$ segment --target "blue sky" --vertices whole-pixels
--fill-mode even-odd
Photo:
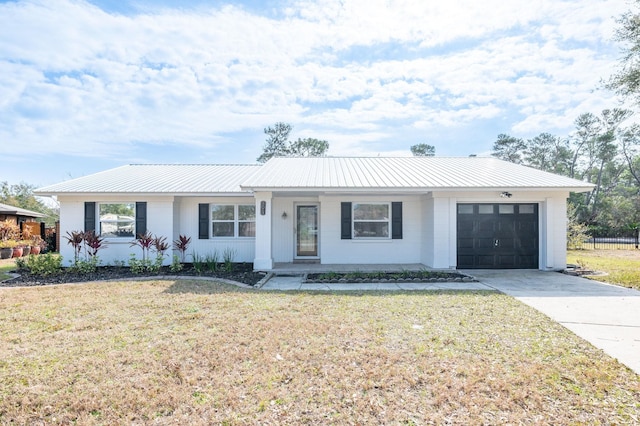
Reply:
[[[612,41],[616,18],[630,7],[626,0],[455,0],[440,2],[419,0],[215,1],[142,0],[136,1],[33,0],[0,2],[0,181],[46,185],[130,163],[254,163],[265,142],[263,128],[281,120],[293,125],[292,139],[312,137],[330,141],[329,155],[409,155],[409,147],[420,142],[435,145],[437,156],[487,155],[499,132],[527,138],[545,132],[568,136],[578,115],[620,105],[614,96],[598,84],[611,74],[620,56],[620,46]]]

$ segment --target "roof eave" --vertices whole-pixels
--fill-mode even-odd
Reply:
[[[122,197],[126,196],[155,197],[165,197],[170,196],[187,197],[191,196],[196,197],[231,197],[240,196],[245,197],[254,195],[248,191],[232,191],[226,192],[222,191],[214,192],[80,192],[66,191],[64,192],[34,192],[35,195],[40,196],[62,196],[85,197]]]
[[[312,192],[335,193],[351,193],[355,192],[372,193],[417,193],[419,194],[431,192],[450,192],[473,191],[513,191],[536,192],[542,191],[563,192],[590,192],[594,187],[516,187],[512,186],[480,187],[379,187],[277,187],[241,186],[253,192]]]

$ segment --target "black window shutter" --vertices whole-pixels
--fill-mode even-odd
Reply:
[[[209,204],[201,203],[199,206],[198,230],[199,239],[209,239]]]
[[[352,239],[351,231],[352,232],[352,202],[341,202],[341,239]]]
[[[403,232],[402,228],[403,226],[402,213],[402,202],[392,202],[392,239],[403,239]]]
[[[140,235],[144,235],[147,231],[147,202],[136,202],[136,239]]]
[[[96,221],[96,202],[84,202],[84,231],[87,232],[91,231],[95,231]]]

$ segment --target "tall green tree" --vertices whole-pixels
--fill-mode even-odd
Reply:
[[[523,139],[510,136],[506,134],[499,134],[496,141],[493,145],[491,155],[500,159],[518,164],[523,164],[523,159],[522,154],[526,146],[526,145]]]
[[[602,194],[603,190],[608,189],[607,193],[614,189],[617,179],[623,171],[620,163],[615,161],[618,154],[617,131],[621,124],[625,120],[631,115],[630,111],[616,108],[603,110],[599,119],[601,131],[594,141],[593,151],[597,160],[596,179],[590,181],[596,185],[593,192],[587,196],[587,205],[591,204],[591,218],[594,219],[598,212],[598,207],[602,200]]]
[[[601,129],[601,124],[597,116],[591,113],[583,113],[574,122],[576,130],[569,139],[570,147],[572,154],[572,159],[569,168],[569,177],[581,179],[583,176],[582,172],[586,169],[592,168],[595,161],[595,156],[591,156],[589,160],[593,160],[587,167],[580,163],[584,161],[585,153],[590,147],[595,146],[595,141]]]
[[[276,156],[287,156],[288,138],[292,129],[292,125],[282,122],[277,122],[273,127],[269,126],[263,130],[267,136],[266,143],[263,149],[263,153],[256,160],[263,163]]]
[[[287,152],[287,156],[312,157],[317,157],[325,155],[329,148],[329,144],[328,141],[311,138],[299,139],[296,141],[290,143]]]
[[[634,9],[628,11],[621,16],[617,21],[618,25],[615,38],[624,45],[623,50],[624,55],[620,61],[617,71],[610,77],[606,84],[607,87],[615,91],[624,98],[631,99],[636,103],[640,104],[640,4],[640,0],[634,0],[633,5]]]
[[[435,146],[430,145],[425,143],[419,143],[421,144],[412,145],[410,148],[411,152],[413,156],[419,156],[423,157],[425,156],[429,157],[431,156],[435,156],[436,150]]]
[[[524,163],[532,167],[545,171],[566,175],[570,167],[570,160],[572,156],[568,146],[568,142],[564,139],[549,133],[541,133],[541,134],[527,141],[525,145],[524,154]]]
[[[278,121],[273,127],[269,126],[263,130],[267,136],[266,143],[263,148],[263,152],[256,160],[263,163],[274,157],[317,157],[325,155],[329,148],[329,144],[326,140],[322,140],[311,138],[298,139],[294,142],[288,140],[292,129],[292,125]]]
[[[636,184],[640,187],[640,125],[635,124],[630,127],[622,131],[620,136],[622,153],[629,170],[629,172]]]

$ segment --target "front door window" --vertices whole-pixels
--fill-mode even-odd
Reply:
[[[296,208],[297,219],[296,244],[296,256],[318,256],[318,205],[298,205]]]

